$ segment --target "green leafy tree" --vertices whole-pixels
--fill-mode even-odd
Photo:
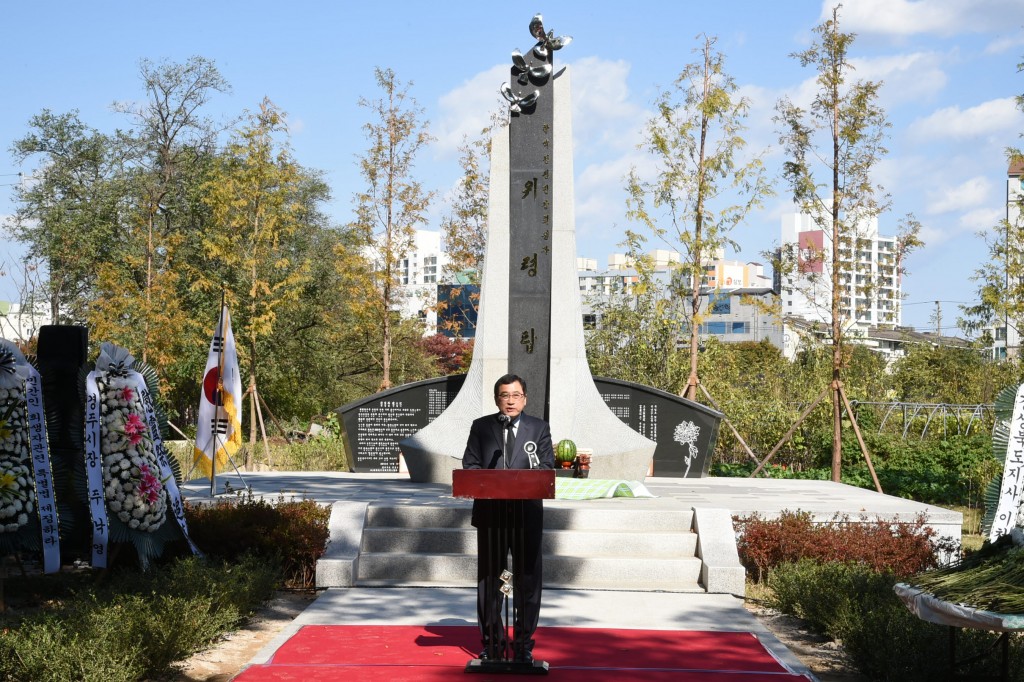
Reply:
[[[862,227],[886,210],[891,202],[888,196],[872,179],[872,171],[887,151],[882,144],[889,125],[884,111],[878,104],[879,82],[852,80],[849,50],[855,38],[854,34],[841,32],[839,24],[839,5],[828,19],[814,29],[818,39],[809,49],[793,54],[802,66],[815,68],[817,88],[813,100],[806,110],[785,97],[778,102],[776,122],[782,127],[780,138],[788,157],[783,166],[783,174],[800,209],[814,220],[826,235],[826,253],[790,254],[788,261],[780,264],[788,274],[798,270],[803,280],[816,289],[815,277],[802,268],[801,258],[821,262],[830,295],[825,307],[830,320],[832,348],[831,386],[833,435],[832,480],[840,481],[842,449],[842,376],[844,365],[845,320],[841,303],[842,285],[841,248],[854,249]],[[903,224],[897,247],[897,266],[901,266],[905,254],[920,244],[917,223],[911,216]]]
[[[1014,216],[1003,220],[991,230],[983,231],[978,234],[985,242],[989,257],[975,269],[970,279],[976,283],[978,302],[972,305],[960,305],[962,315],[958,319],[958,325],[969,334],[981,332],[992,326],[1004,327],[1008,343],[1024,334],[1024,223],[1023,212],[1018,210]],[[1007,357],[1017,357],[1020,350],[1007,347]]]
[[[196,196],[213,162],[217,129],[202,113],[211,96],[229,89],[212,62],[196,56],[183,63],[141,61],[140,74],[146,96],[136,101],[115,103],[115,109],[126,115],[131,126],[117,133],[117,141],[125,151],[124,202],[128,208],[120,236],[121,257],[101,264],[97,273],[96,295],[88,315],[93,336],[126,346],[156,369],[161,379],[161,392],[170,403],[180,403],[174,414],[195,401],[195,394],[182,395],[171,386],[193,386],[190,378],[201,374],[209,319],[201,313],[216,309],[214,295],[202,296],[191,290],[184,264],[201,258],[201,230],[195,229],[200,213],[208,215],[208,208],[197,212]]]
[[[137,347],[144,362],[148,360],[153,344],[176,337],[175,331],[183,328],[184,317],[177,301],[177,278],[172,262],[187,226],[183,222],[182,200],[178,195],[186,190],[188,181],[196,181],[196,170],[213,149],[217,130],[201,110],[215,94],[230,92],[230,87],[212,61],[195,55],[183,63],[142,61],[139,69],[146,96],[141,102],[118,102],[114,109],[129,117],[132,127],[119,137],[130,155],[132,188],[136,195],[134,223],[122,239],[135,245],[137,256],[120,264],[124,268],[138,260],[138,273],[107,272],[108,280],[125,285],[137,280],[136,290],[124,289],[110,293],[128,299],[127,307],[132,310],[141,334],[141,342]],[[168,364],[168,354],[165,349],[156,363],[158,367]]]
[[[887,399],[910,402],[962,404],[991,404],[1001,389],[1014,383],[1017,375],[1012,363],[999,363],[985,357],[978,349],[947,346],[915,345],[910,346],[906,354],[895,362],[892,369],[890,388],[886,391]]]
[[[28,179],[14,189],[16,208],[11,227],[14,238],[26,245],[28,257],[44,264],[46,270],[43,291],[49,303],[51,323],[82,323],[86,319],[100,264],[114,260],[119,250],[117,237],[124,221],[123,156],[114,139],[84,124],[76,111],[60,115],[45,109],[29,121],[30,133],[12,144],[11,153],[18,164],[37,159],[37,166]]]
[[[781,350],[766,339],[760,342],[723,343],[715,337],[710,337],[701,350],[703,374],[702,381],[750,448],[755,452],[768,452],[779,440],[800,413],[799,406],[807,391],[797,366],[783,357]],[[721,428],[716,449],[725,462],[749,462],[749,457],[730,429]],[[793,452],[803,453],[799,443],[790,443],[791,450],[781,453],[794,462]]]
[[[445,275],[447,279],[458,284],[477,285],[486,247],[489,188],[485,163],[489,158],[490,126],[482,132],[480,137],[471,141],[465,138],[459,149],[463,175],[456,188],[450,211],[441,224],[443,245],[448,256]],[[454,323],[448,323],[455,325],[451,330],[459,336],[463,330]],[[471,300],[474,308],[478,307],[479,293]]]
[[[372,114],[372,119],[362,127],[369,146],[359,160],[360,173],[366,183],[366,187],[355,195],[356,219],[351,226],[360,233],[373,265],[375,297],[367,301],[363,316],[380,329],[381,345],[379,360],[381,372],[380,391],[391,387],[394,344],[399,303],[400,265],[411,249],[417,227],[426,223],[426,211],[434,194],[424,189],[413,173],[418,154],[432,138],[427,131],[427,123],[421,120],[423,112],[409,92],[412,83],[402,83],[391,69],[376,68],[375,76],[382,97],[372,100],[361,98],[358,103]]]
[[[591,372],[596,375],[648,384],[677,394],[685,384],[685,376],[676,347],[677,331],[680,322],[680,309],[666,293],[666,283],[656,278],[652,259],[642,253],[645,237],[628,230],[624,245],[637,273],[636,282],[613,284],[609,292],[595,292],[591,297],[591,307],[598,321],[596,328],[588,332],[586,339],[587,355]]]
[[[482,132],[480,137],[474,140],[465,139],[459,149],[463,175],[456,188],[450,211],[441,224],[445,250],[448,255],[447,275],[453,276],[466,271],[478,272],[483,262],[486,243],[489,190],[487,172],[489,156],[490,127]]]
[[[234,311],[232,321],[236,336],[242,339],[240,353],[248,363],[250,407],[250,419],[254,414],[257,397],[257,377],[262,362],[274,357],[266,342],[273,334],[280,312],[298,300],[309,278],[310,265],[308,259],[296,258],[292,246],[293,238],[308,226],[308,206],[327,198],[326,184],[294,162],[286,141],[279,139],[286,131],[283,113],[269,100],[264,99],[258,112],[252,114],[227,147],[205,186],[206,196],[215,228],[208,231],[205,240],[207,262],[196,264],[195,287],[214,293],[223,286],[227,301]],[[250,420],[250,442],[255,443],[255,419]]]
[[[689,343],[690,372],[684,394],[688,399],[695,400],[698,382],[699,328],[701,323],[702,285],[706,264],[726,245],[739,249],[729,237],[731,230],[743,221],[770,191],[760,157],[742,158],[747,142],[741,137],[750,102],[736,95],[737,85],[726,72],[724,56],[714,49],[715,39],[704,36],[699,61],[685,67],[670,90],[663,92],[657,101],[657,114],[648,122],[642,146],[656,158],[657,172],[653,180],[642,179],[634,167],[628,178],[628,217],[643,224],[653,236],[673,249],[684,252],[684,261],[680,267],[682,293],[688,297]]]
[[[1024,150],[1016,147],[1007,147],[1007,155],[1011,163],[1024,163]],[[1024,111],[1024,93],[1015,96],[1016,105],[1019,110]],[[1024,72],[1024,62],[1022,62],[1017,65],[1018,74]],[[1024,131],[1019,135],[1024,139]]]

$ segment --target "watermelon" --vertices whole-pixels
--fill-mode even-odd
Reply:
[[[571,440],[567,439],[563,439],[557,443],[555,451],[555,459],[560,462],[571,462],[575,460],[577,452],[575,443]]]

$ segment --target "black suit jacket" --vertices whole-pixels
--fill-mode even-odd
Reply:
[[[473,420],[463,459],[463,469],[506,469],[503,454],[504,433],[497,413]],[[538,469],[554,469],[554,455],[549,425],[544,420],[525,414],[520,414],[514,448],[507,456],[509,469],[530,469],[529,451],[533,450],[539,461]],[[494,505],[480,504],[491,500],[474,500],[472,524],[478,527],[493,524]],[[542,504],[540,500],[530,500],[531,505],[540,509]]]

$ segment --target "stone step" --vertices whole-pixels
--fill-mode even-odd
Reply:
[[[657,590],[678,592],[703,591],[699,584],[701,561],[695,557],[653,560],[641,557],[595,557],[545,556],[544,569],[544,586],[555,588],[635,590]],[[473,586],[476,581],[476,556],[464,554],[406,555],[394,553],[365,553],[360,556],[356,586]]]
[[[545,505],[544,553],[545,557],[545,586],[556,588],[686,592],[743,593],[743,569],[736,556],[734,532],[727,509],[671,510],[637,500],[613,500],[579,502],[557,500]],[[443,499],[436,503],[368,503],[338,502],[332,507],[330,544],[317,565],[317,587],[376,586],[473,586],[476,574],[476,530],[470,524],[470,503],[459,500]]]
[[[543,536],[543,551],[545,556],[562,555],[575,556],[628,554],[639,557],[661,558],[693,557],[696,551],[697,535],[691,532],[647,532],[632,530],[560,530],[546,529]],[[369,527],[363,530],[361,552],[368,553],[437,554],[460,553],[476,555],[476,529],[471,527],[451,528],[421,528]]]
[[[617,504],[618,500],[599,500],[584,508],[577,506],[559,506],[555,503],[546,503],[544,512],[546,529],[586,530],[601,529],[634,529],[676,531],[691,531],[693,515],[692,510],[668,510],[644,508],[629,509]],[[451,528],[470,527],[471,506],[469,502],[446,505],[410,505],[400,506],[373,504],[367,508],[366,527],[438,528]]]
[[[696,557],[697,535],[691,531],[694,516],[691,510],[666,510],[623,506],[614,499],[581,506],[546,503],[543,542],[545,558],[545,586],[584,589],[703,591],[699,584],[701,561]],[[470,525],[470,503],[400,506],[372,504],[368,507],[361,537],[355,582],[361,586],[473,586],[476,580],[476,529]]]

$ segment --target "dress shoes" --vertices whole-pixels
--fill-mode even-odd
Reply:
[[[494,648],[493,655],[490,648],[486,647],[480,652],[477,658],[482,661],[489,661],[502,659],[504,655],[505,647],[500,645]]]
[[[515,653],[514,662],[521,663],[532,664],[534,661],[534,659],[531,651],[519,651]]]

